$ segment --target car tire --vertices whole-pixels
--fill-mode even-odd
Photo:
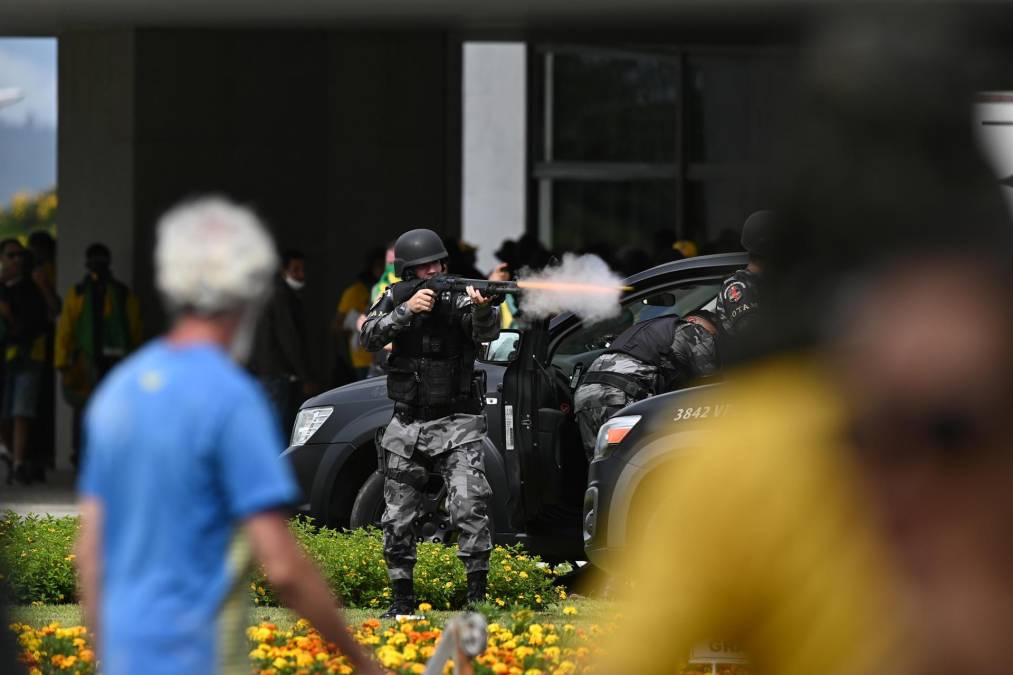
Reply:
[[[370,526],[379,527],[383,511],[385,507],[384,492],[384,476],[378,472],[374,472],[368,477],[359,490],[351,510],[349,522],[352,529]]]

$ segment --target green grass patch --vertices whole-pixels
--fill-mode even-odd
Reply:
[[[568,623],[578,627],[588,628],[592,625],[604,625],[617,620],[618,604],[613,601],[574,597],[543,611],[534,612],[533,621],[544,622]],[[41,627],[57,621],[63,627],[79,625],[84,622],[80,604],[49,604],[32,606],[16,606],[9,608],[9,618],[11,622],[28,624],[34,627]],[[289,609],[280,607],[253,607],[250,612],[250,625],[266,622],[275,623],[281,630],[290,630],[299,617]],[[382,610],[345,608],[345,613],[349,623],[355,625],[378,616]],[[508,611],[486,607],[484,613],[490,622],[503,622],[511,615]],[[426,615],[434,625],[442,626],[448,618],[456,613],[451,611],[430,611]],[[565,607],[573,607],[578,613],[571,615],[562,613]]]

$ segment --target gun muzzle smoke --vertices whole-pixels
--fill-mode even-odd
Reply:
[[[619,298],[624,291],[632,290],[597,256],[564,254],[561,264],[530,275],[524,275],[517,281],[495,281],[448,276],[439,276],[422,283],[422,287],[431,289],[439,293],[452,290],[460,292],[471,286],[485,297],[501,297],[507,294],[517,294],[520,298],[520,307],[528,318],[538,319],[562,312],[573,312],[586,321],[593,322],[616,316],[620,312]]]

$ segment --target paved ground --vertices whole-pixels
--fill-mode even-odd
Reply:
[[[77,515],[76,496],[74,490],[74,473],[70,471],[50,471],[45,483],[34,483],[29,486],[0,484],[0,511],[10,509],[20,514],[32,513],[58,515]],[[0,474],[4,469],[0,468]]]

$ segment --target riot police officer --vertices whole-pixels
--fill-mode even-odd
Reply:
[[[482,446],[487,423],[482,413],[482,383],[475,377],[474,364],[478,343],[495,340],[500,331],[500,319],[495,305],[469,285],[465,293],[425,289],[425,282],[445,272],[448,254],[439,235],[429,229],[417,229],[404,233],[395,244],[395,268],[401,280],[388,287],[369,312],[360,332],[360,344],[369,351],[378,351],[391,342],[393,347],[386,366],[388,395],[395,403],[394,415],[382,436],[380,470],[385,473],[384,492],[386,506],[382,519],[384,550],[394,594],[393,603],[383,617],[414,612],[413,570],[416,559],[414,525],[423,514],[422,493],[431,472],[440,473],[446,485],[447,505],[453,524],[460,530],[458,554],[467,572],[469,605],[484,601],[492,540],[486,506],[491,493],[485,474]]]
[[[574,400],[575,416],[588,459],[592,460],[597,434],[603,423],[620,409],[636,401],[679,388],[698,378],[713,374],[717,367],[715,337],[717,333],[716,320],[710,312],[701,310],[683,317],[672,315],[661,316],[638,323],[619,334],[610,344],[608,349],[591,363],[575,393]]]
[[[766,262],[771,253],[777,219],[776,212],[762,209],[751,214],[744,223],[740,242],[749,255],[747,266],[724,280],[715,309],[724,338],[732,344],[753,325],[762,302],[762,279]]]

